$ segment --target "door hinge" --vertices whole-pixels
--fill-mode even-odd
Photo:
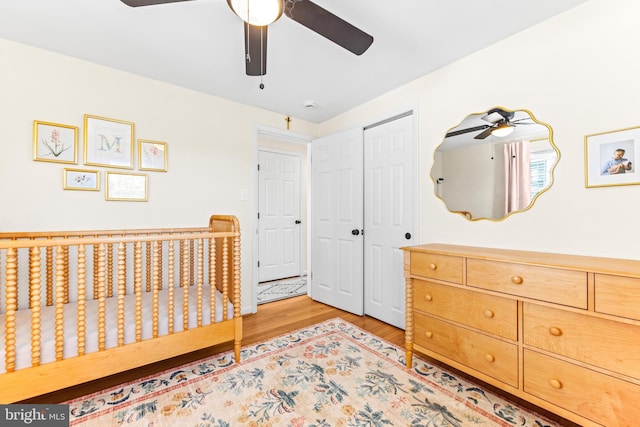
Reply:
[[[258,211],[257,215],[257,219],[260,219],[260,214]]]
[[[260,261],[257,262],[257,266],[259,269],[260,265]]]
[[[260,171],[260,164],[257,164],[257,170]]]

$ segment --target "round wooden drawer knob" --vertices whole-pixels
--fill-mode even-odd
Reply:
[[[433,337],[433,333],[429,331],[425,332],[425,337],[427,338],[431,338]]]
[[[490,354],[486,354],[484,357],[487,362],[493,363],[495,361],[495,357],[494,356]]]
[[[495,314],[492,310],[485,310],[484,312],[484,316],[488,318],[492,318],[496,315]]]
[[[511,282],[514,284],[518,285],[522,284],[524,280],[523,279],[521,276],[514,276],[511,278]]]
[[[562,331],[560,328],[556,327],[550,327],[549,329],[549,333],[554,336],[560,336],[562,335]]]
[[[560,380],[554,379],[550,379],[549,382],[550,386],[556,389],[561,389],[563,386],[562,382]]]
[[[426,294],[424,298],[425,298],[426,301],[432,301],[433,299],[433,298],[430,294]]]
[[[434,270],[434,271],[437,270],[438,266],[436,265],[438,264],[432,263],[429,264],[429,269]]]

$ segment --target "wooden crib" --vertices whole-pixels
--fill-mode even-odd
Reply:
[[[74,231],[62,232],[0,233],[0,367],[0,403],[15,402],[225,342],[234,341],[235,362],[239,362],[242,333],[242,319],[240,309],[240,232],[238,220],[233,216],[213,215],[208,227],[191,228]]]

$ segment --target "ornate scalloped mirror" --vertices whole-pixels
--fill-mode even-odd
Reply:
[[[434,164],[431,171],[431,177],[434,182],[436,195],[443,200],[449,211],[465,216],[469,220],[485,219],[499,221],[514,213],[528,210],[542,193],[551,187],[553,180],[553,171],[561,155],[552,138],[552,129],[548,124],[538,121],[529,110],[511,110],[497,107],[488,111],[469,115],[458,125],[450,129],[434,154]]]

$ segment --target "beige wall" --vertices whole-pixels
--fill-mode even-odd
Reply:
[[[637,54],[640,37],[640,3],[635,0],[590,0],[585,4],[419,79],[323,124],[320,130],[322,135],[369,123],[411,105],[418,105],[420,164],[420,243],[438,242],[640,259],[640,245],[636,242],[640,236],[640,186],[585,188],[584,165],[584,135],[640,125],[640,86],[637,82],[640,74],[640,58]],[[447,211],[441,201],[435,197],[429,173],[433,163],[433,152],[449,128],[459,124],[467,114],[485,111],[495,106],[531,110],[536,118],[551,125],[554,139],[561,153],[553,188],[541,196],[530,211],[514,215],[501,222],[470,222]]]
[[[0,231],[206,226],[210,215],[214,213],[238,215],[243,231],[242,244],[243,310],[247,310],[252,301],[252,251],[254,235],[251,231],[254,214],[254,159],[256,147],[256,126],[261,125],[281,129],[285,123],[284,116],[173,86],[35,48],[0,39],[0,126],[2,138],[0,142]],[[63,167],[89,168],[83,165],[82,135],[84,113],[134,122],[136,137],[168,142],[168,173],[149,172],[149,196],[147,202],[104,201],[104,192],[64,191],[62,184]],[[79,126],[79,165],[32,161],[32,124],[35,120]],[[318,126],[294,119],[291,131],[314,135]],[[103,181],[105,168],[91,168],[100,170]]]

